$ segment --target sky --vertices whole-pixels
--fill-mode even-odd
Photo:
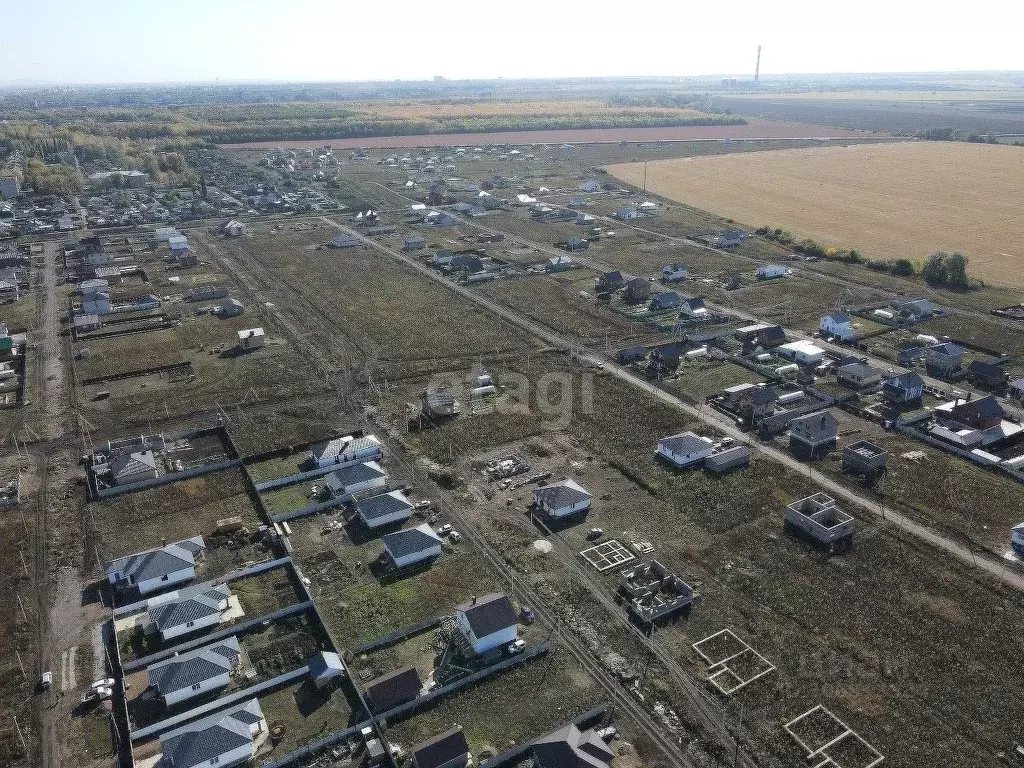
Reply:
[[[47,83],[202,82],[243,80],[326,81],[450,78],[736,75],[753,74],[757,45],[763,45],[761,74],[1024,70],[1024,47],[1020,42],[1024,8],[1022,0],[988,0],[978,14],[939,0],[866,0],[842,3],[798,0],[733,0],[695,4],[681,0],[649,0],[632,4],[607,0],[562,0],[550,3],[512,3],[460,0],[433,3],[405,0],[178,0],[170,4],[151,0],[0,0],[0,83],[39,81]]]

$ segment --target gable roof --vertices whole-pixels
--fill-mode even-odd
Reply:
[[[310,452],[317,461],[327,459],[334,459],[347,454],[353,454],[363,450],[381,446],[380,440],[373,435],[367,435],[356,438],[349,436],[337,438],[315,445]]]
[[[757,386],[750,390],[745,390],[741,396],[742,399],[749,399],[752,404],[756,406],[766,405],[774,402],[779,399],[777,392],[771,386]]]
[[[311,675],[314,679],[324,677],[336,676],[344,673],[344,666],[338,653],[331,651],[321,651],[308,660],[308,667]]]
[[[235,635],[214,644],[177,655],[148,667],[147,671],[150,685],[155,687],[162,696],[184,689],[190,689],[193,685],[213,678],[231,670],[235,660],[240,654],[240,645]]]
[[[128,478],[140,474],[144,474],[156,470],[156,458],[151,449],[137,452],[114,456],[110,462],[112,476],[116,479]]]
[[[387,517],[396,513],[405,512],[407,516],[411,515],[412,506],[401,491],[396,490],[362,499],[356,502],[355,507],[357,512],[364,520],[369,521]]]
[[[469,754],[470,749],[462,728],[456,725],[450,729],[434,736],[415,746],[410,750],[414,759],[416,768],[439,768],[454,760]]]
[[[968,423],[974,423],[1003,418],[1004,414],[1003,410],[993,394],[983,397],[959,403],[950,410],[950,417]]]
[[[473,634],[479,639],[508,628],[518,624],[518,618],[510,600],[504,593],[492,593],[456,607],[456,611],[465,615]]]
[[[566,479],[533,490],[534,501],[538,503],[542,502],[549,507],[556,509],[590,499],[591,495],[580,485],[571,479]]]
[[[796,417],[790,421],[790,427],[802,431],[820,435],[825,434],[835,435],[839,424],[838,419],[828,410],[824,410]]]
[[[417,670],[411,666],[405,666],[369,681],[364,688],[370,700],[371,706],[375,712],[385,712],[401,704],[412,700],[419,696],[422,685]]]
[[[151,549],[114,560],[106,564],[105,571],[108,575],[117,572],[124,574],[125,579],[131,577],[137,582],[156,578],[195,566],[195,555],[205,549],[205,543],[201,535],[192,538],[172,543],[160,548]]]
[[[977,360],[973,360],[968,367],[968,372],[989,378],[1005,378],[1005,372],[1000,366]]]
[[[925,382],[914,370],[888,378],[886,382],[886,386],[905,390],[923,388]]]
[[[219,603],[231,597],[230,587],[226,584],[215,586],[203,584],[191,588],[179,591],[176,597],[171,600],[157,604],[149,609],[150,617],[161,632],[220,612]]]
[[[882,369],[858,361],[845,364],[837,368],[837,372],[841,372],[848,376],[867,376],[873,374],[883,375]]]
[[[674,453],[688,454],[687,455],[712,448],[713,443],[710,439],[697,435],[692,432],[683,432],[669,437],[663,438],[658,441],[661,446]]]
[[[258,700],[253,698],[238,707],[215,714],[164,734],[160,738],[164,764],[177,768],[193,768],[200,765],[209,764],[210,760],[253,742],[253,737],[250,729],[252,724],[264,719]]]
[[[927,348],[928,351],[933,353],[951,357],[959,357],[963,355],[965,351],[963,347],[951,342],[944,342]]]
[[[434,532],[427,523],[413,528],[386,534],[382,538],[385,549],[393,558],[401,558],[412,554],[429,550],[441,544],[442,540]]]
[[[327,484],[334,491],[342,490],[349,486],[382,477],[387,477],[387,473],[374,461],[370,461],[339,468],[327,476]]]
[[[570,724],[543,737],[533,743],[534,754],[539,768],[608,768],[615,755],[592,729],[583,732],[574,724]]]
[[[694,310],[705,308],[707,308],[703,297],[694,297],[685,300],[682,304],[689,309]]]
[[[821,321],[830,320],[835,323],[841,324],[852,323],[852,318],[844,312],[835,312],[824,316]]]

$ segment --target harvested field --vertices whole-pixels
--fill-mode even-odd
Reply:
[[[674,200],[697,205],[753,226],[768,224],[791,230],[798,238],[809,237],[825,245],[858,249],[870,257],[922,259],[936,250],[961,250],[970,257],[970,274],[1007,286],[1022,286],[1021,269],[1024,259],[1015,225],[1017,202],[1024,194],[1024,153],[1013,147],[941,142],[904,143],[819,148],[648,163],[647,188]],[[609,171],[632,184],[643,183],[643,165],[610,166]]]
[[[864,132],[798,123],[775,121],[749,120],[747,125],[727,126],[691,126],[669,127],[550,130],[453,134],[435,134],[350,138],[328,138],[294,141],[273,141],[223,145],[227,149],[246,149],[299,148],[313,146],[328,141],[334,149],[364,148],[436,147],[502,144],[561,143],[567,142],[576,143],[680,141],[765,140],[822,138],[865,138]]]

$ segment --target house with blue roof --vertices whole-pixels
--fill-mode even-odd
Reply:
[[[254,697],[243,703],[164,733],[160,738],[161,758],[156,768],[197,768],[201,766],[216,766],[220,768],[230,768],[250,762],[269,735],[268,726],[258,700]]]
[[[197,558],[201,558],[207,547],[201,535],[156,548],[147,550],[114,560],[106,564],[105,570],[109,584],[119,589],[137,588],[140,594],[146,594],[194,579]]]

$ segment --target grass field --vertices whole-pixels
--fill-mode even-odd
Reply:
[[[970,257],[970,274],[1001,285],[1021,285],[1020,266],[1024,261],[1015,222],[1018,202],[1024,195],[1024,154],[1011,147],[957,143],[930,142],[831,147],[647,163],[647,189],[675,200],[704,208],[753,226],[768,224],[791,230],[798,238],[809,237],[829,246],[855,248],[872,257],[922,259],[937,250],[961,250]],[[630,183],[642,184],[644,172],[642,164],[611,165],[610,172]]]

